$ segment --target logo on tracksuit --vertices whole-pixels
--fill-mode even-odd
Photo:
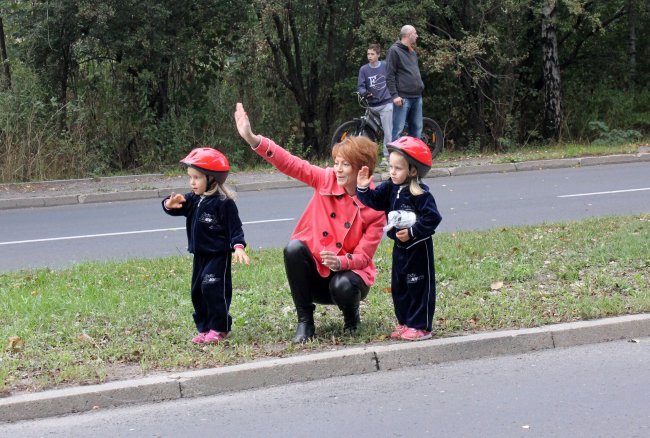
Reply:
[[[211,214],[206,212],[203,212],[199,218],[198,220],[203,223],[209,224],[213,224],[215,221],[216,220],[214,215]]]
[[[219,280],[219,278],[214,274],[209,273],[204,276],[202,282],[204,284],[208,284],[217,283]]]

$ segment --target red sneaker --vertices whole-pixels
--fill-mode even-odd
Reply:
[[[200,332],[194,337],[193,337],[191,342],[197,344],[201,344],[205,342],[205,336],[210,332]]]
[[[389,336],[393,339],[397,339],[401,338],[402,334],[409,328],[407,326],[398,324],[397,326],[396,324],[394,331]]]
[[[407,328],[402,334],[400,338],[404,340],[417,341],[428,339],[432,337],[432,335],[430,331],[414,329],[415,328]]]
[[[228,332],[218,332],[214,330],[211,330],[205,335],[203,343],[218,343],[226,338],[228,334]]]

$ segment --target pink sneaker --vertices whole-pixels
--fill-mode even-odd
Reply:
[[[412,328],[408,328],[401,334],[401,339],[406,340],[414,341],[418,341],[428,339],[432,337],[431,331],[420,330]]]
[[[207,332],[200,332],[194,337],[193,337],[191,342],[197,344],[201,344],[205,342],[205,336],[209,333]]]
[[[204,339],[204,343],[218,343],[226,338],[228,334],[228,332],[218,332],[214,330],[210,330],[205,336]]]
[[[398,324],[397,326],[396,324],[394,331],[389,336],[393,339],[397,339],[401,338],[402,334],[409,328],[407,326]]]

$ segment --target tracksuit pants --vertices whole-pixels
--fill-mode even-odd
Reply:
[[[433,244],[432,239],[428,238],[416,244],[408,249],[394,245],[392,257],[392,270],[391,287],[395,313],[399,324],[404,325],[410,328],[432,331],[432,322],[435,309],[436,296],[434,260],[433,255]]]
[[[232,253],[228,251],[223,253],[207,255],[193,255],[193,270],[191,284],[191,297],[194,308],[193,318],[198,332],[206,332],[210,330],[221,332],[230,332],[232,323],[232,319],[229,313],[232,297],[231,264]]]

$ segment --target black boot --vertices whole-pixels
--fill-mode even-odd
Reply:
[[[315,333],[315,327],[313,317],[313,310],[297,309],[298,317],[298,322],[295,335],[291,342],[297,344],[301,344],[312,339]]]
[[[359,306],[354,307],[349,309],[343,309],[344,325],[344,331],[348,331],[352,332],[357,330],[360,321]]]
[[[295,335],[292,341],[295,344],[301,344],[306,342],[310,340],[314,337],[315,332],[315,328],[314,323],[304,322],[298,322]]]

